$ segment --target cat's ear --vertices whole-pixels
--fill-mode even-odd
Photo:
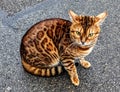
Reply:
[[[70,9],[69,14],[70,18],[72,22],[79,22],[79,16],[71,10]]]
[[[106,10],[105,12],[101,13],[96,16],[97,20],[97,22],[96,23],[100,25],[104,22],[105,18],[109,15],[108,14]]]

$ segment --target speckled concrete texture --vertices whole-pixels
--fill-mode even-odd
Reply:
[[[0,92],[120,92],[120,0],[1,0],[0,3]],[[46,78],[35,76],[28,73],[24,71],[22,67],[21,62],[19,51],[21,39],[24,34],[30,26],[39,21],[48,18],[55,18],[53,17],[59,18],[57,17],[62,18],[70,20],[68,15],[68,11],[71,9],[77,13],[80,14],[92,15],[96,15],[106,10],[107,10],[109,15],[101,27],[101,33],[98,41],[94,49],[90,55],[85,58],[90,61],[92,65],[93,66],[89,69],[85,69],[80,66],[80,65],[77,67],[80,80],[80,84],[77,88],[72,84],[67,73],[65,73],[62,75],[54,77]]]

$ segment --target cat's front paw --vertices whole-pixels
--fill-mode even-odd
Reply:
[[[72,83],[76,86],[80,85],[79,84],[79,79],[77,75],[76,76],[72,76],[71,79]]]
[[[81,66],[83,66],[85,68],[90,68],[91,66],[90,62],[83,60],[85,61],[80,61]]]

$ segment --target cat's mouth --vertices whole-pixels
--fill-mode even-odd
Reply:
[[[87,43],[82,44],[81,42],[73,42],[73,44],[77,46],[77,45],[83,48],[89,48],[95,45],[96,44],[91,43],[87,44]]]
[[[92,43],[80,43],[82,42],[79,43],[80,47],[86,48],[87,47],[91,47],[95,45]]]

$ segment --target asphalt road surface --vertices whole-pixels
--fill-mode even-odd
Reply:
[[[0,92],[120,92],[120,0],[0,0]],[[52,18],[57,17],[66,19],[70,20],[68,14],[68,12],[70,9],[74,11],[79,14],[94,15],[96,15],[106,10],[107,10],[109,15],[101,27],[101,33],[98,41],[97,44],[92,52],[86,59],[90,61],[92,65],[93,66],[89,69],[85,69],[80,66],[80,65],[77,67],[80,80],[80,84],[77,88],[72,84],[67,73],[65,73],[62,75],[54,77],[46,78],[35,76],[28,73],[23,70],[21,63],[19,51],[21,38],[30,26],[39,21],[48,18]]]

